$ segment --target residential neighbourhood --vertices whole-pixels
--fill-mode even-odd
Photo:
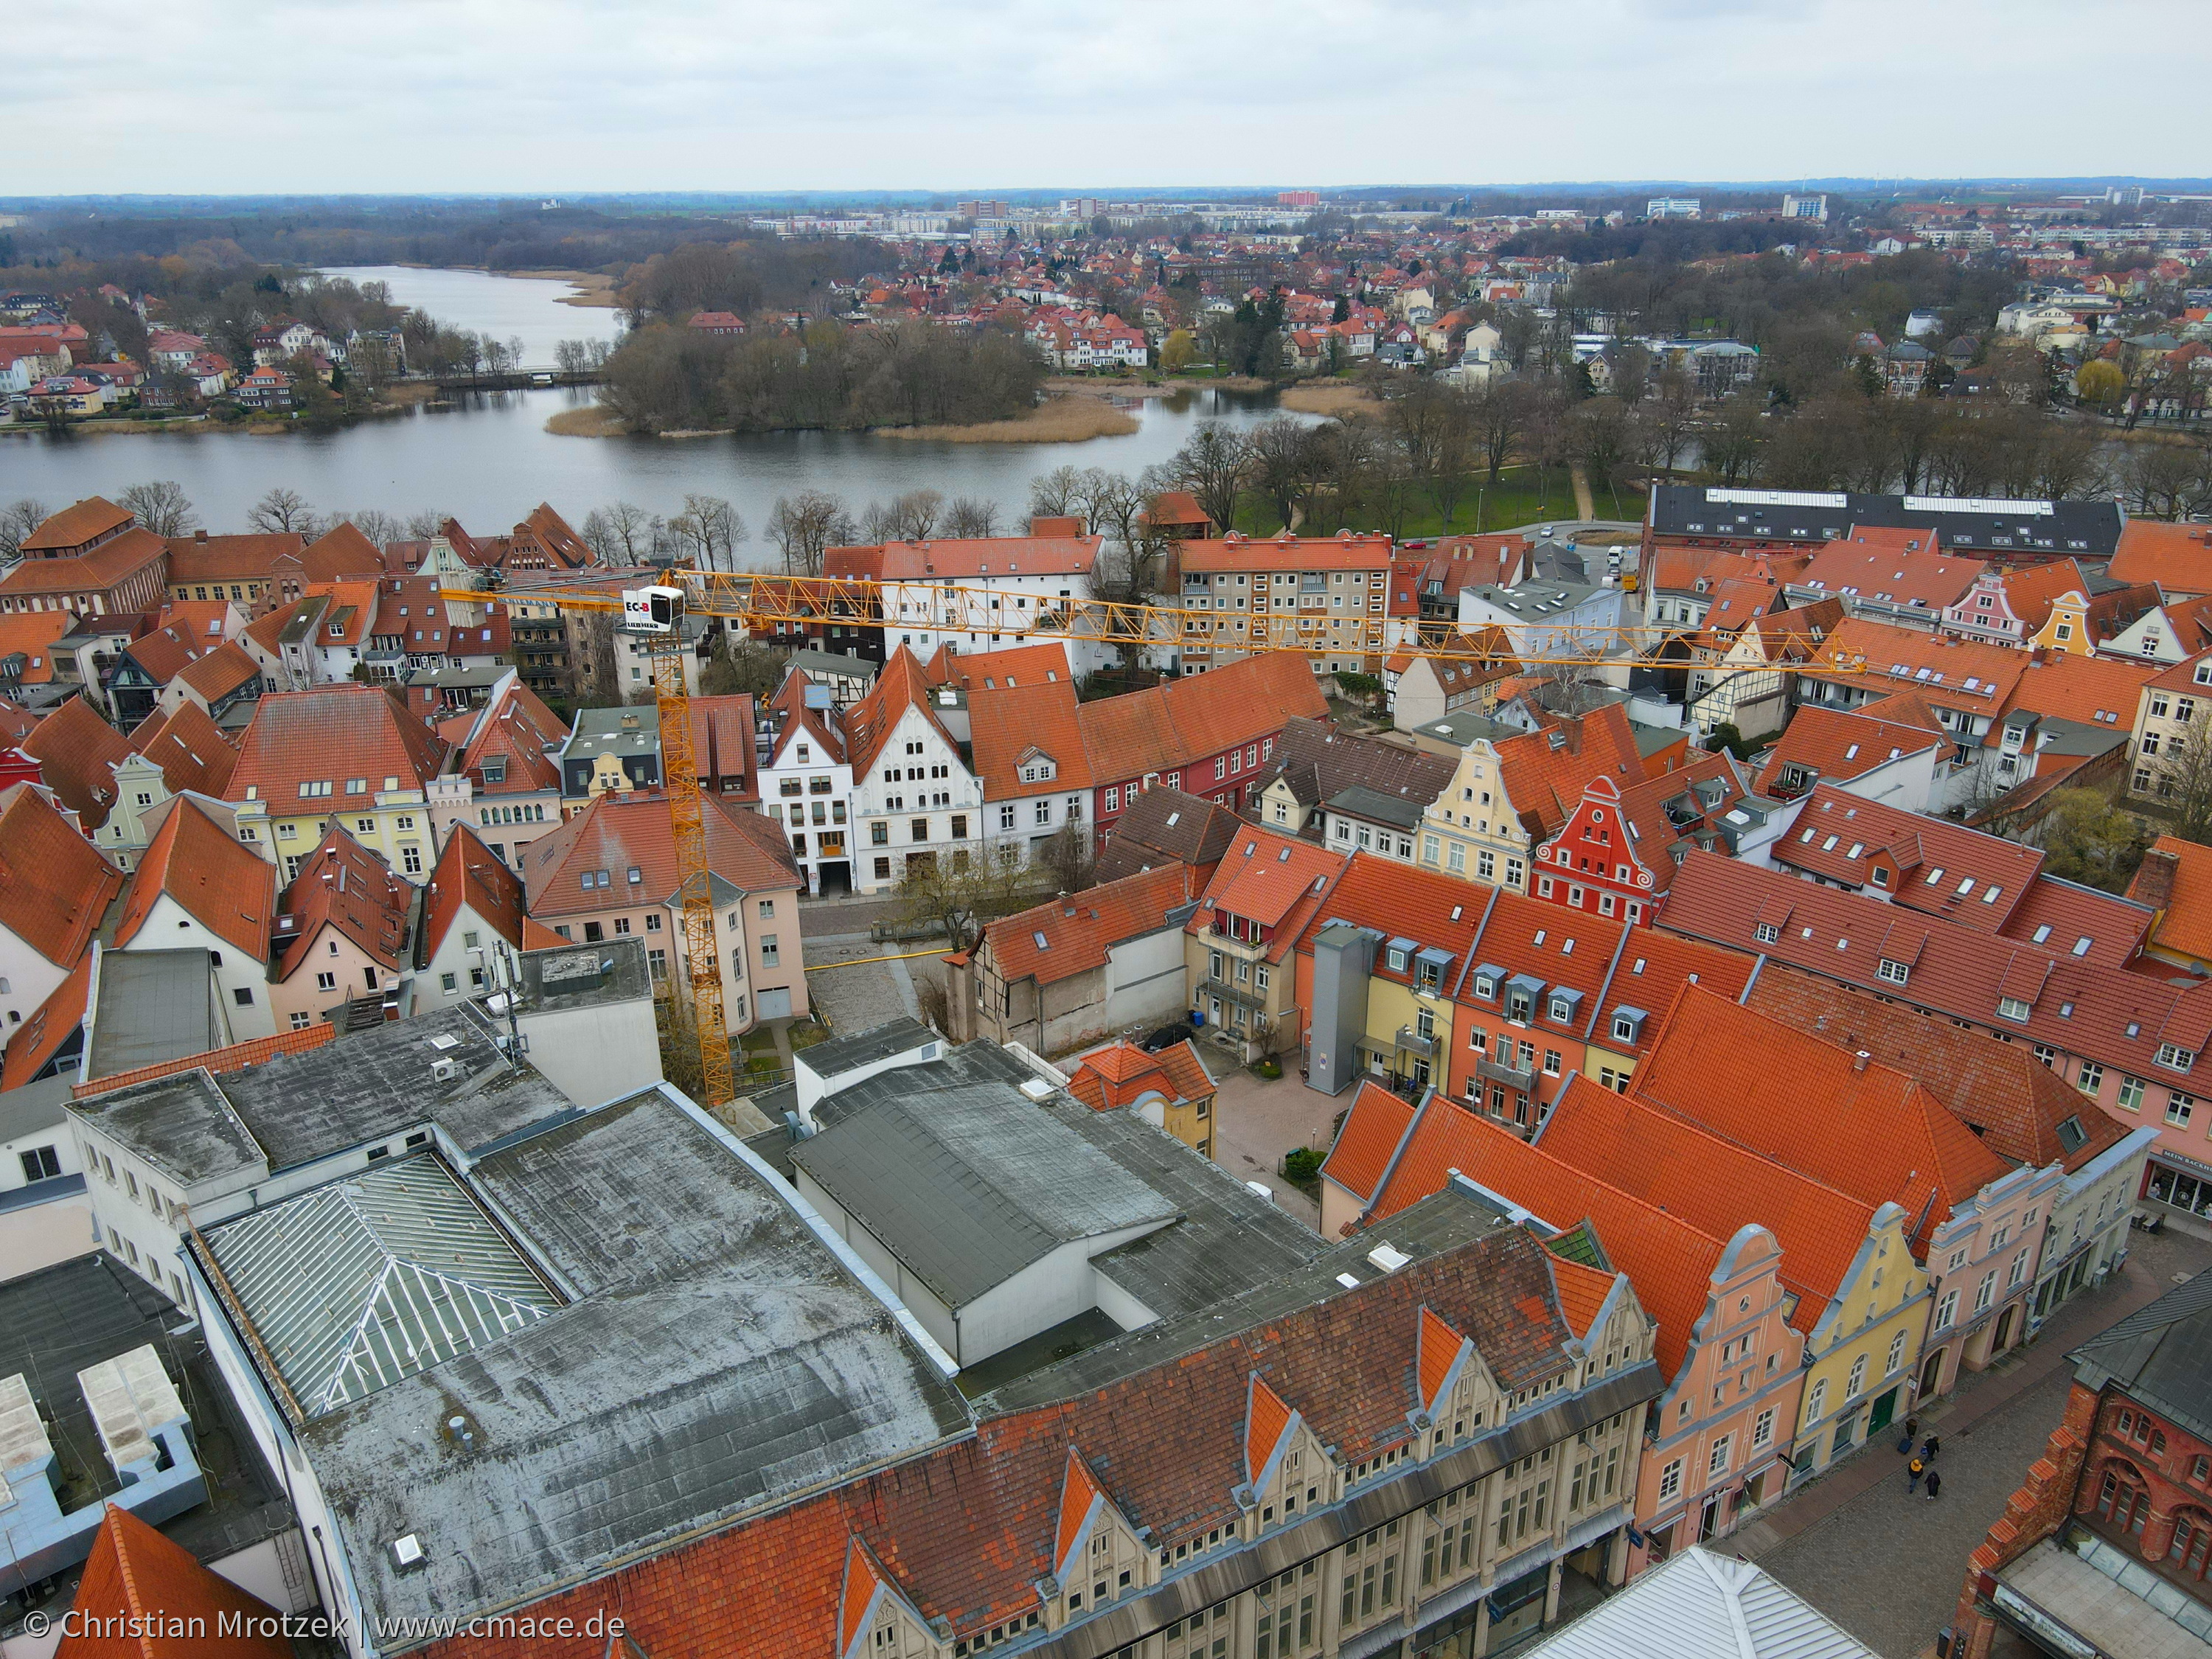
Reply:
[[[149,260],[133,285],[14,276],[0,296],[1,461],[172,422],[268,452],[374,416],[400,434],[561,398],[543,490],[492,477],[454,513],[317,512],[289,483],[210,526],[172,484],[0,510],[0,1656],[110,1653],[149,1607],[269,1625],[236,1651],[592,1659],[1487,1659],[1504,1655],[1971,1658],[2212,1652],[2212,548],[2203,422],[2212,381],[2212,195],[2131,185],[1936,190],[1831,188],[966,197],[731,206],[706,244],[675,200],[632,258],[590,258],[602,208],[519,200],[471,280],[560,283],[615,339],[485,350],[324,262],[198,295]],[[662,487],[773,454],[783,480],[757,502]],[[898,497],[856,504],[811,479],[880,451]],[[651,476],[650,506],[580,495],[598,464]]]

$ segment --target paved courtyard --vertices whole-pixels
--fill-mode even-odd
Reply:
[[[2065,1352],[2172,1286],[2174,1277],[2212,1267],[2212,1242],[2171,1232],[2154,1239],[2138,1233],[2121,1276],[2101,1293],[2084,1293],[2052,1317],[2033,1345],[1968,1380],[1952,1397],[1920,1413],[1923,1430],[1941,1436],[1942,1496],[1934,1503],[1905,1492],[1906,1476],[1893,1438],[1883,1438],[1717,1547],[1750,1557],[1888,1659],[1914,1659],[1928,1651],[1954,1614],[1968,1554],[1978,1546],[2062,1417],[2071,1375]]]
[[[806,936],[804,945],[810,1000],[816,1012],[839,1036],[859,1031],[903,1015],[921,1018],[921,1011],[915,990],[919,982],[942,982],[941,940],[927,954],[903,961],[872,961],[885,955],[925,949],[932,941],[880,943],[862,931]]]
[[[1285,1152],[1306,1145],[1325,1152],[1332,1139],[1335,1115],[1350,1103],[1350,1093],[1338,1100],[1307,1088],[1298,1079],[1294,1063],[1281,1079],[1263,1082],[1210,1047],[1204,1051],[1208,1067],[1221,1080],[1216,1107],[1215,1161],[1241,1181],[1264,1181],[1275,1194],[1279,1206],[1310,1226],[1319,1226],[1318,1204],[1282,1180],[1277,1172]]]

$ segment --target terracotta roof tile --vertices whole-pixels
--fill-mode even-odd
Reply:
[[[1948,746],[1949,738],[1929,715],[1923,725],[1886,718],[1886,705],[1901,701],[1894,696],[1850,712],[1811,704],[1800,708],[1767,756],[1755,781],[1759,793],[1770,795],[1784,789],[1784,775],[1793,765],[1831,783],[1844,783],[1899,757]]]
[[[2172,523],[2132,518],[2123,526],[2107,573],[2114,580],[2129,583],[2152,582],[2168,596],[2191,596],[2212,593],[2212,528],[2201,524]]]
[[[680,882],[667,798],[654,793],[626,796],[602,794],[554,831],[530,843],[522,856],[529,914],[541,921],[640,902],[664,904],[678,892]],[[770,893],[803,884],[780,825],[763,815],[707,795],[702,799],[709,870],[744,893]],[[585,873],[605,872],[610,885],[587,890],[581,885]],[[632,867],[640,872],[635,884],[627,879]]]
[[[0,580],[0,593],[13,597],[41,594],[67,594],[109,589],[149,565],[167,557],[161,539],[136,526],[94,548],[90,552],[76,556],[25,558]]]
[[[161,769],[166,787],[173,794],[191,791],[220,799],[239,757],[236,750],[200,705],[185,700],[167,715],[152,714],[130,734],[131,746]]]
[[[0,659],[20,653],[26,659],[18,681],[22,685],[50,684],[53,678],[52,643],[70,631],[77,619],[73,613],[61,611],[42,611],[0,615]]]
[[[386,573],[386,559],[378,548],[352,522],[341,520],[306,547],[300,555],[303,579],[309,583],[331,583],[350,578],[380,578]]]
[[[1373,1200],[1415,1116],[1414,1104],[1370,1079],[1363,1079],[1321,1172],[1364,1203]]]
[[[366,793],[351,803],[361,805],[394,777],[399,789],[419,789],[438,774],[446,746],[434,731],[410,714],[382,688],[362,685],[336,685],[262,696],[240,741],[240,757],[224,793],[226,800],[261,799],[277,818],[298,811],[303,782],[332,782],[331,809],[348,805],[347,780],[365,779]]]
[[[1615,1275],[1554,1254],[1551,1264],[1561,1307],[1570,1326],[1577,1336],[1587,1338],[1605,1302],[1614,1288]]]
[[[1645,770],[1622,704],[1611,704],[1583,716],[1496,742],[1502,785],[1510,806],[1539,841],[1553,836],[1580,803],[1586,786],[1595,776],[1608,776],[1624,788],[1643,780]]]
[[[11,1091],[33,1081],[82,1024],[88,1002],[94,952],[85,951],[70,974],[37,1009],[9,1035],[0,1067],[0,1091]]]
[[[1168,1103],[1184,1103],[1212,1098],[1218,1087],[1190,1040],[1186,1039],[1154,1054],[1123,1041],[1085,1055],[1069,1079],[1068,1091],[1096,1110],[1118,1109],[1133,1104],[1148,1094],[1157,1094]]]
[[[1402,1157],[1368,1214],[1370,1228],[1448,1184],[1453,1170],[1558,1228],[1588,1220],[1596,1231],[1610,1261],[1630,1275],[1640,1304],[1658,1323],[1654,1357],[1669,1379],[1680,1370],[1692,1332],[1708,1310],[1711,1278],[1723,1256],[1723,1243],[1701,1232],[1682,1218],[1583,1172],[1448,1097],[1435,1095],[1423,1107]]]
[[[116,934],[117,947],[127,948],[138,936],[158,899],[166,895],[220,939],[257,963],[268,961],[276,887],[276,868],[239,841],[195,800],[179,799],[164,817],[133,875]]]
[[[306,538],[295,532],[250,533],[168,538],[164,542],[170,556],[169,581],[172,587],[218,581],[271,580],[280,560],[295,563],[306,545]]]
[[[61,803],[76,813],[88,834],[104,826],[116,798],[112,766],[128,759],[133,751],[129,744],[95,712],[83,696],[73,696],[45,718],[21,745],[23,752],[40,763],[42,779]]]
[[[306,962],[326,923],[390,971],[398,972],[404,963],[408,927],[415,897],[413,886],[392,872],[384,860],[334,822],[317,848],[301,862],[298,873],[278,898],[276,978],[288,981]]]
[[[1940,1018],[1771,963],[1751,988],[1747,1006],[1848,1052],[1869,1052],[1873,1059],[1919,1082],[1999,1156],[2015,1164],[2043,1168],[2055,1162],[2078,1170],[2124,1137],[2125,1130],[2039,1060],[2026,1044],[1995,1042]],[[2061,1132],[2070,1119],[2074,1132]]]
[[[124,878],[63,815],[40,791],[26,782],[0,793],[0,925],[58,967],[71,968],[85,951],[108,906],[123,886]]]
[[[1393,557],[1391,538],[1376,532],[1308,538],[1288,533],[1261,539],[1232,532],[1221,538],[1186,543],[1181,550],[1181,563],[1186,572],[1231,572],[1355,569],[1379,572],[1388,569]]]
[[[1857,1067],[1853,1055],[1698,986],[1685,986],[1632,1083],[1636,1096],[1873,1206],[1893,1201],[1903,1206],[1918,1236],[1983,1186],[2004,1176],[2006,1165],[1911,1077],[1877,1062]]]
[[[288,1659],[293,1650],[290,1642],[275,1634],[255,1634],[252,1623],[279,1620],[279,1611],[215,1572],[129,1510],[112,1504],[106,1511],[78,1585],[70,1620],[55,1651],[58,1659]],[[198,1628],[206,1634],[189,1637],[168,1632]]]
[[[1776,862],[1839,884],[1889,893],[1900,908],[1945,918],[1981,933],[2002,933],[2037,881],[2044,857],[2040,849],[1856,795],[1824,783],[1815,787],[1789,832],[1772,846]]]
[[[1321,848],[1263,830],[1247,830],[1234,841],[1205,891],[1203,906],[1188,925],[1192,932],[1200,931],[1212,910],[1225,911],[1274,930],[1267,949],[1267,960],[1279,962],[1290,953],[1351,860]]]
[[[1038,679],[987,687],[979,678],[967,692],[971,732],[971,770],[982,783],[985,799],[997,801],[1071,791],[1088,791],[1093,781],[1085,748],[1076,687],[1064,676],[1055,683]],[[1049,762],[1049,775],[1029,781],[1023,776],[1024,769],[1040,770]]]
[[[1041,984],[1051,984],[1103,966],[1110,947],[1167,927],[1170,912],[1196,899],[1198,890],[1188,868],[1177,864],[1127,878],[1048,902],[988,924],[984,939],[1001,975],[1009,981],[1035,978]]]
[[[492,854],[471,826],[465,823],[455,824],[425,889],[423,924],[415,957],[419,967],[431,962],[452,926],[466,907],[510,945],[520,949],[525,903],[523,883],[505,863]]]
[[[872,774],[875,761],[908,708],[918,709],[939,731],[948,748],[960,748],[932,707],[931,690],[920,662],[910,649],[902,645],[891,652],[869,690],[844,712],[843,721],[847,751],[856,778]]]
[[[76,548],[95,538],[131,525],[134,517],[130,511],[100,495],[85,498],[42,520],[21,544],[26,555],[34,557],[48,550]]]
[[[1417,1343],[1418,1384],[1421,1408],[1433,1412],[1440,1402],[1443,1389],[1452,1367],[1467,1343],[1464,1336],[1425,1305],[1420,1310]]]

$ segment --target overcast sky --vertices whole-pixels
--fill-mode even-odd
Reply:
[[[674,190],[899,190],[1693,179],[2212,173],[2201,101],[2212,48],[2204,0],[1121,0],[1108,4],[970,0],[100,0],[10,8],[7,193]]]

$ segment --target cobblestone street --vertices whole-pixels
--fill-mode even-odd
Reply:
[[[2138,1234],[2120,1278],[2101,1293],[2084,1295],[2059,1310],[2034,1344],[1969,1379],[1953,1396],[1921,1413],[1922,1431],[1941,1436],[1942,1496],[1933,1503],[1905,1491],[1906,1476],[1893,1437],[1886,1437],[1717,1547],[1753,1559],[1887,1659],[1911,1659],[1928,1652],[1954,1613],[1968,1553],[1979,1545],[2061,1418],[2072,1373],[2065,1352],[2172,1286],[2174,1277],[2212,1267],[2212,1242],[2171,1232],[2154,1238]]]

